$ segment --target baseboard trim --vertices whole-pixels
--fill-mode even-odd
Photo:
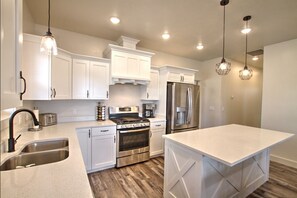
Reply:
[[[270,160],[276,162],[289,166],[295,168],[297,168],[297,161],[292,160],[278,156],[274,155],[270,155]]]

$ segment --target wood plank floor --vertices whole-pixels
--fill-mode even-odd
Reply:
[[[163,192],[164,157],[157,157],[146,162],[117,169],[115,168],[97,172],[88,175],[91,186],[95,196],[95,198],[139,198],[137,197],[146,198],[162,198]],[[297,198],[297,169],[292,168],[275,162],[271,162],[270,167],[270,177],[268,181],[247,198]]]

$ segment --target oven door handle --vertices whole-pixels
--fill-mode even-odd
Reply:
[[[139,132],[143,132],[151,129],[148,127],[146,128],[131,130],[123,131],[119,131],[119,133],[128,133]]]

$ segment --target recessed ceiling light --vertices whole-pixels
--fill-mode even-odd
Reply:
[[[255,61],[256,61],[260,58],[257,56],[253,56],[252,60]]]
[[[201,50],[205,47],[201,44],[203,43],[197,43],[199,44],[195,47],[199,50]]]
[[[120,19],[116,17],[111,17],[110,20],[113,24],[118,24],[120,21]]]
[[[168,40],[170,38],[170,34],[168,32],[164,32],[162,35],[162,37],[164,40]]]

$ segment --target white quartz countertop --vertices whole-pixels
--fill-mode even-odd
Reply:
[[[10,157],[19,153],[24,146],[32,142],[55,139],[69,139],[69,157],[65,160],[54,163],[27,168],[7,171],[1,171],[1,198],[31,198],[50,197],[69,198],[67,197],[76,198],[85,198],[94,197],[89,183],[82,156],[78,139],[77,140],[76,129],[89,127],[110,126],[115,126],[114,122],[108,120],[103,122],[98,122],[94,121],[88,122],[83,122],[65,123],[47,127],[44,127],[42,131],[36,132],[23,132],[16,145],[16,151],[11,153],[1,153],[1,164]]]
[[[186,147],[194,151],[202,154],[225,164],[229,166],[233,166],[247,159],[264,150],[293,136],[294,134],[287,133],[252,127],[245,126],[232,124],[233,125],[228,125],[210,128],[200,129],[192,131],[165,135],[162,136],[167,140],[172,141],[178,144]]]
[[[166,121],[166,118],[164,117],[157,117],[153,118],[147,118],[151,121],[149,122],[162,122]]]

